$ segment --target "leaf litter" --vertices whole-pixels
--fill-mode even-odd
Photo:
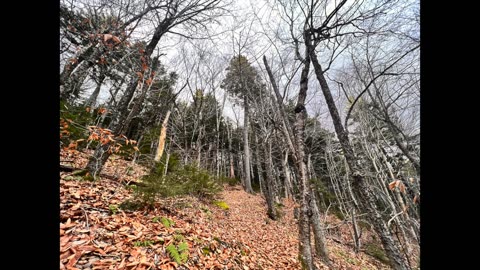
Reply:
[[[283,199],[282,218],[276,222],[267,218],[265,200],[259,194],[253,195],[246,193],[238,186],[233,187],[227,186],[218,198],[230,206],[228,210],[189,196],[162,199],[153,210],[134,211],[112,210],[112,205],[117,206],[124,201],[132,198],[132,191],[125,188],[124,183],[134,182],[148,172],[148,168],[115,157],[108,160],[102,174],[116,177],[102,177],[96,182],[80,181],[70,177],[72,173],[60,172],[60,268],[69,270],[78,269],[92,270],[99,269],[224,269],[300,269],[298,259],[298,224],[293,214],[296,203],[291,200]],[[345,224],[337,227],[336,234],[326,230],[327,244],[333,269],[390,269],[388,266],[362,252],[354,253],[349,225]],[[188,262],[179,266],[169,255],[165,248],[179,238],[188,244]],[[87,162],[88,153],[76,152],[68,152],[61,150],[61,162],[69,159],[69,165],[81,170]],[[328,215],[327,226],[342,223],[334,215]],[[371,241],[376,237],[370,232],[366,230],[362,236],[362,241]],[[157,220],[162,216],[173,221],[169,228]],[[316,258],[315,263],[319,269],[330,269]]]

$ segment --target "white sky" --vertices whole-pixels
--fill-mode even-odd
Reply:
[[[288,44],[282,45],[274,33],[281,33],[283,23],[278,13],[270,8],[271,2],[246,0],[248,1],[236,1],[229,7],[232,11],[233,16],[218,18],[220,24],[211,28],[213,35],[210,40],[188,40],[177,35],[168,34],[163,37],[155,50],[165,55],[160,58],[168,72],[174,71],[180,76],[176,85],[177,89],[183,86],[192,67],[198,63],[201,65],[195,67],[196,74],[190,74],[191,88],[203,88],[208,92],[214,91],[220,103],[223,99],[224,91],[218,86],[225,75],[225,69],[234,53],[238,54],[238,42],[243,46],[241,51],[258,70],[262,71],[262,77],[267,78],[261,57],[265,54],[274,73],[278,74],[280,65],[277,49],[287,60],[291,60],[294,52]],[[333,130],[331,120],[322,94],[315,76],[311,75],[307,99],[307,110],[310,116],[319,115],[324,128]],[[227,98],[223,114],[233,120],[238,118],[242,124],[243,109],[239,106],[233,106],[231,99]],[[339,90],[336,83],[330,81],[330,86],[341,116],[345,116],[346,101],[343,94]],[[333,78],[337,71],[343,70],[343,65],[348,59],[339,57],[326,75]],[[295,98],[299,87],[298,78],[300,74],[300,69],[292,82],[287,92],[287,98]],[[109,96],[108,91],[110,84],[103,84],[99,102],[106,100]],[[214,81],[215,89],[210,88],[208,80],[210,72],[221,72]],[[143,37],[145,32],[149,32],[150,27],[144,26],[133,37]],[[191,98],[189,89],[184,89],[179,98],[186,99]],[[252,24],[247,23],[257,16],[251,11],[255,11],[260,19],[261,23],[257,20]],[[285,78],[279,76],[280,80],[278,82],[282,92]],[[85,93],[86,97],[93,89],[95,84],[91,84],[91,89]],[[277,47],[272,46],[270,40],[274,40]],[[313,66],[310,70],[313,74]]]

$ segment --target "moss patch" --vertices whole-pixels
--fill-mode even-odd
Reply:
[[[390,264],[390,262],[384,251],[382,247],[374,243],[369,243],[365,244],[365,253],[373,257],[386,264]]]
[[[229,210],[229,207],[227,203],[223,201],[214,201],[213,203],[217,206],[225,210]]]

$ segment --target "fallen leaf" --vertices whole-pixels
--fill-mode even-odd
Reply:
[[[71,258],[70,259],[66,266],[68,270],[68,267],[73,267],[77,262],[82,255],[82,252],[77,251],[73,249],[70,250],[74,251],[74,256]]]
[[[388,184],[389,189],[393,191],[393,190],[398,184],[398,180],[396,180],[392,181],[392,182]]]

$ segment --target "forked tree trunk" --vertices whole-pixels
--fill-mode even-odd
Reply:
[[[390,260],[392,267],[396,270],[403,270],[410,269],[407,263],[403,257],[377,207],[373,192],[361,172],[357,165],[357,160],[354,154],[353,149],[350,144],[348,136],[343,126],[327,82],[324,76],[324,73],[318,60],[313,48],[312,47],[310,54],[317,79],[319,82],[331,116],[337,136],[340,142],[345,158],[351,173],[351,183],[355,194],[360,200],[368,213],[368,217],[379,235],[383,246]]]
[[[282,131],[287,141],[287,144],[294,154],[295,164],[295,172],[297,176],[298,184],[300,190],[299,233],[299,258],[302,269],[306,269],[310,270],[317,269],[313,262],[313,258],[310,238],[311,234],[310,228],[312,215],[311,204],[312,198],[308,175],[305,152],[305,137],[304,132],[307,115],[305,107],[305,103],[308,87],[308,76],[310,69],[310,57],[307,50],[303,62],[304,66],[301,73],[300,82],[300,90],[298,95],[297,104],[295,108],[295,120],[293,132],[289,129],[289,123],[283,107],[281,96],[265,57],[263,59],[276,96],[278,108],[283,122],[284,127]],[[307,43],[310,38],[306,37]],[[321,241],[319,236],[318,241]]]
[[[305,161],[304,136],[305,120],[307,116],[305,108],[305,103],[308,87],[308,77],[310,65],[310,60],[308,54],[305,59],[304,66],[301,73],[300,88],[298,99],[295,111],[295,122],[294,126],[295,138],[295,148],[296,152],[300,194],[299,232],[299,257],[302,269],[306,269],[311,270],[316,268],[313,262],[310,235],[311,237],[310,224],[311,213],[310,209],[311,195],[307,169]]]
[[[99,76],[96,88],[94,90],[84,105],[86,107],[94,107],[96,103],[97,99],[101,89],[101,86],[106,77],[105,74],[106,73],[101,72],[101,73]],[[92,113],[93,113],[93,108],[91,109]]]

